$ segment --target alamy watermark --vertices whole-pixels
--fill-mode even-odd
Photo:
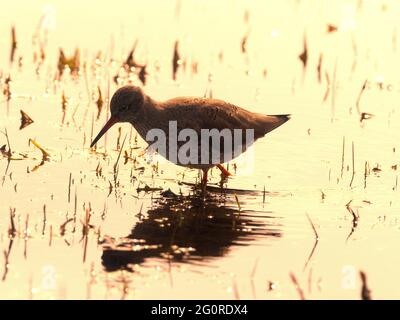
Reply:
[[[224,129],[220,130],[215,128],[195,130],[190,128],[182,128],[178,129],[177,121],[169,121],[168,126],[168,133],[159,128],[154,128],[148,131],[146,136],[146,140],[149,144],[148,150],[148,161],[152,163],[162,161],[160,157],[157,157],[157,153],[175,164],[198,168],[206,167],[228,162],[234,159],[239,163],[244,164],[247,171],[253,169],[254,155],[254,149],[250,147],[254,142],[254,129]],[[243,154],[240,158],[237,157]]]

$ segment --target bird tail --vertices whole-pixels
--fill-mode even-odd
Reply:
[[[270,116],[278,118],[281,122],[282,120],[282,124],[289,120],[289,118],[290,120],[292,115],[290,114],[283,114],[281,115],[268,115]]]
[[[279,127],[289,120],[291,118],[291,114],[283,114],[281,115],[268,115],[264,124],[264,134],[265,134]]]

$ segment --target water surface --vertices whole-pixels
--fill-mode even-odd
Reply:
[[[154,1],[118,1],[113,3],[94,1],[65,1],[7,2],[2,5],[3,16],[0,25],[0,63],[1,85],[4,90],[7,75],[11,76],[11,100],[4,95],[0,99],[0,131],[7,131],[12,152],[11,161],[5,154],[1,159],[0,245],[2,252],[0,298],[44,299],[48,298],[207,299],[299,299],[299,287],[308,299],[361,298],[361,270],[365,273],[372,298],[398,298],[399,232],[398,170],[399,126],[398,30],[400,5],[395,1],[217,1]],[[255,112],[294,114],[289,122],[256,143],[253,152],[230,163],[229,167],[235,174],[219,189],[220,175],[216,169],[211,172],[212,192],[204,203],[193,195],[192,184],[198,180],[198,172],[163,162],[154,167],[146,163],[143,153],[145,145],[128,124],[115,126],[93,151],[89,147],[91,139],[108,119],[107,98],[123,83],[142,84],[134,72],[128,76],[122,71],[116,84],[114,77],[136,41],[135,60],[147,66],[146,93],[159,100],[184,95],[208,95],[234,103]],[[78,76],[65,71],[60,81],[55,81],[59,48],[69,57],[79,47],[81,67]],[[175,40],[179,42],[180,64],[176,81],[172,81],[172,59]],[[10,64],[10,33],[14,24],[18,45]],[[21,108],[35,121],[20,131]],[[43,162],[41,151],[28,141],[32,138],[50,154]],[[99,87],[105,102],[100,115],[96,105]],[[304,40],[307,45],[308,59],[305,68],[299,58],[304,49]],[[113,169],[126,135],[116,176]],[[5,135],[0,133],[0,147],[8,144]],[[362,113],[374,114],[373,118],[360,121]],[[40,41],[45,53],[44,61],[40,62]],[[338,28],[328,34],[328,24]],[[13,217],[14,230],[10,221],[10,211]],[[67,102],[63,111],[63,94]]]

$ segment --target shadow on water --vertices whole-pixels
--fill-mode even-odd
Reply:
[[[282,236],[277,217],[272,216],[269,212],[239,211],[236,202],[231,198],[224,196],[211,196],[203,201],[197,196],[173,196],[156,199],[154,207],[149,210],[133,228],[129,236],[118,240],[110,237],[105,237],[103,245],[102,263],[107,271],[113,271],[121,269],[131,270],[132,265],[143,263],[146,258],[163,258],[183,262],[191,262],[224,256],[232,246],[244,246],[257,239],[268,237],[274,238]]]

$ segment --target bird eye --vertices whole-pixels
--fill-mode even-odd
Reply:
[[[128,108],[128,106],[126,105],[122,105],[120,109],[122,111],[126,111]]]

